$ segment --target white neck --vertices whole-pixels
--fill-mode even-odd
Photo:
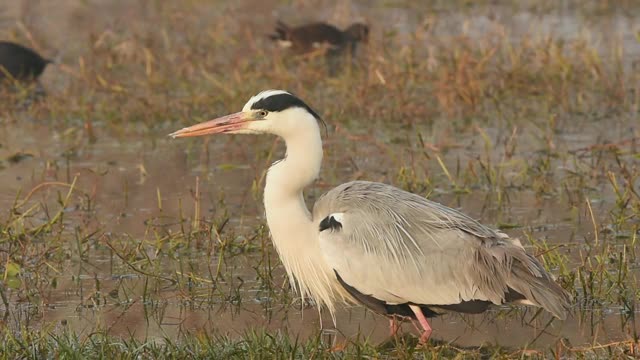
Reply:
[[[294,288],[298,289],[302,297],[309,296],[315,300],[319,306],[326,305],[332,314],[334,307],[334,287],[337,283],[331,269],[321,256],[318,235],[318,220],[314,222],[304,200],[303,189],[317,178],[321,165],[323,153],[319,128],[315,120],[308,128],[289,134],[285,138],[287,153],[285,158],[271,166],[267,174],[264,195],[264,202],[267,220],[273,241]]]
[[[319,132],[297,133],[285,140],[287,150],[285,158],[274,163],[270,168],[267,175],[265,187],[265,202],[270,198],[277,197],[278,201],[291,198],[301,201],[304,188],[312,183],[318,176],[320,170],[323,154],[321,141]],[[311,221],[310,215],[306,205],[302,202],[305,218],[307,222]]]

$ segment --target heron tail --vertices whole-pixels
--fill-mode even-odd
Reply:
[[[524,253],[524,256],[513,259],[511,270],[511,275],[507,285],[517,294],[508,295],[505,300],[523,303],[542,307],[561,320],[565,319],[569,310],[571,302],[571,295],[555,282],[551,274],[548,273],[537,260],[530,255]]]

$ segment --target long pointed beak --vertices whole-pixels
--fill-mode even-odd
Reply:
[[[191,137],[215,134],[220,133],[226,133],[238,130],[244,127],[249,120],[244,112],[239,112],[215,119],[190,126],[169,134],[172,138]]]

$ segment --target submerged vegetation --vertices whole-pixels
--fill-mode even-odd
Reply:
[[[531,357],[624,358],[638,356],[638,301],[640,294],[640,82],[640,29],[631,23],[640,10],[633,2],[593,1],[567,4],[577,13],[564,16],[553,1],[469,5],[465,2],[427,5],[380,2],[359,10],[372,24],[369,44],[336,76],[328,76],[324,56],[294,57],[280,51],[266,38],[277,18],[255,16],[255,2],[164,1],[109,8],[97,4],[72,5],[55,16],[63,30],[50,33],[31,16],[15,28],[0,28],[2,37],[62,48],[57,65],[48,67],[41,81],[48,95],[34,99],[29,87],[0,89],[0,262],[0,311],[4,312],[0,358],[185,358],[386,358],[512,358]],[[265,168],[282,155],[281,145],[272,139],[222,137],[200,141],[170,141],[165,135],[180,127],[241,108],[248,97],[265,88],[289,88],[316,109],[328,124],[323,175],[307,197],[312,199],[336,184],[357,178],[387,182],[457,208],[520,239],[575,297],[574,317],[561,324],[532,309],[500,308],[483,316],[447,316],[436,322],[432,342],[419,348],[408,324],[403,338],[386,340],[386,321],[356,307],[340,313],[337,328],[292,293],[269,238],[260,207]],[[353,11],[335,4],[323,17],[352,22]],[[135,21],[129,28],[117,30],[97,17],[106,13],[111,21]],[[291,3],[270,5],[281,17],[292,16]],[[610,22],[628,30],[622,34],[606,31]],[[21,10],[39,15],[47,10],[35,5]],[[315,16],[313,8],[302,7],[310,19]]]

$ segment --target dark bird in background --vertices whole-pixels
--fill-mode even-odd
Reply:
[[[326,46],[328,55],[335,55],[343,53],[346,50],[354,52],[358,43],[361,42],[365,43],[368,41],[369,31],[368,25],[361,23],[355,23],[348,27],[346,30],[342,31],[332,25],[320,22],[308,24],[296,27],[290,27],[282,21],[278,21],[275,30],[275,34],[271,34],[270,38],[278,43],[282,48],[289,48],[293,51],[300,54],[309,53]]]
[[[35,80],[42,74],[47,64],[54,62],[43,57],[31,49],[15,43],[6,41],[0,41],[0,82],[6,79],[11,79],[22,82],[27,82]]]

